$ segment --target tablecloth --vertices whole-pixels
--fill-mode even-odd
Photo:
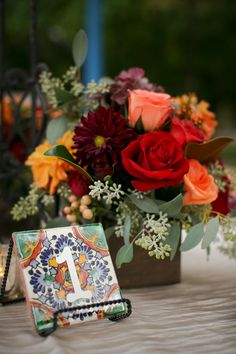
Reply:
[[[91,354],[95,353],[102,354],[117,354],[123,353],[127,354],[174,353],[189,354],[193,353],[200,354],[236,354],[236,260],[231,260],[214,250],[208,262],[205,254],[200,248],[183,254],[182,261],[182,282],[174,285],[122,291],[125,296],[131,299],[133,306],[133,313],[131,317],[118,323],[113,323],[107,320],[84,324],[79,327],[72,327],[58,330],[50,337],[42,338],[32,331],[30,320],[24,303],[0,308],[0,354],[67,354],[76,353]]]

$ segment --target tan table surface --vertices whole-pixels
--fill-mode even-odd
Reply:
[[[194,353],[211,354],[236,354],[236,261],[231,260],[214,250],[209,262],[206,261],[205,253],[198,249],[194,250],[183,254],[182,269],[182,283],[175,285],[123,291],[123,294],[132,300],[133,308],[133,313],[130,318],[118,323],[112,323],[107,320],[84,324],[79,327],[60,329],[48,338],[41,338],[32,331],[31,324],[24,303],[0,308],[0,354],[42,354],[99,353],[107,354],[118,353],[141,353],[145,354],[156,353],[170,353],[189,354]]]

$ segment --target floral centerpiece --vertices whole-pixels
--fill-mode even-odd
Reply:
[[[33,181],[28,196],[19,200],[12,210],[13,219],[18,220],[39,213],[41,218],[47,226],[51,226],[78,223],[102,222],[107,236],[121,238],[123,244],[116,254],[116,267],[133,260],[133,247],[141,247],[152,257],[161,260],[168,258],[173,259],[177,250],[186,251],[201,243],[202,248],[209,251],[211,242],[216,240],[218,229],[222,227],[223,235],[221,245],[222,249],[235,249],[235,225],[228,215],[233,207],[232,180],[218,154],[233,140],[227,137],[212,138],[218,123],[207,102],[199,99],[194,93],[173,97],[160,86],[150,83],[142,68],[133,68],[122,72],[113,79],[104,78],[99,83],[91,82],[85,86],[81,83],[78,67],[71,67],[62,78],[54,78],[50,72],[43,72],[40,80],[42,89],[48,100],[49,106],[61,114],[49,122],[45,139],[27,159],[26,164],[32,169]],[[186,238],[181,242],[181,228],[186,229]],[[222,246],[225,241],[229,242],[226,248]]]

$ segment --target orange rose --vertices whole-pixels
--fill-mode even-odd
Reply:
[[[160,128],[174,109],[171,105],[171,99],[170,95],[162,93],[158,93],[142,90],[136,89],[138,90],[129,90],[129,109],[128,116],[129,122],[131,127],[134,127],[139,118],[141,117],[144,128],[146,132],[154,130]]]
[[[208,173],[207,168],[203,166],[196,160],[192,159],[193,160],[189,160],[189,169],[188,173],[184,177],[184,188],[186,192],[184,195],[183,204],[186,205],[192,205],[209,204],[217,199],[218,193],[218,188],[215,183],[213,177]]]

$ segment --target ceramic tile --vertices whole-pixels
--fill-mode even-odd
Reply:
[[[66,308],[71,308],[76,306],[101,302],[116,299],[121,299],[121,295],[118,283],[108,248],[103,229],[101,224],[91,224],[91,225],[56,228],[33,231],[17,232],[13,234],[14,243],[17,250],[20,266],[25,285],[25,290],[28,303],[30,307],[34,324],[37,331],[44,331],[52,327],[52,316],[53,312]],[[125,309],[123,304],[118,304],[114,305],[108,305],[103,308],[96,308],[92,314],[88,315],[82,311],[77,319],[72,312],[65,312],[60,315],[58,319],[58,323],[60,327],[72,325],[91,320],[101,319],[117,313],[123,313]]]

